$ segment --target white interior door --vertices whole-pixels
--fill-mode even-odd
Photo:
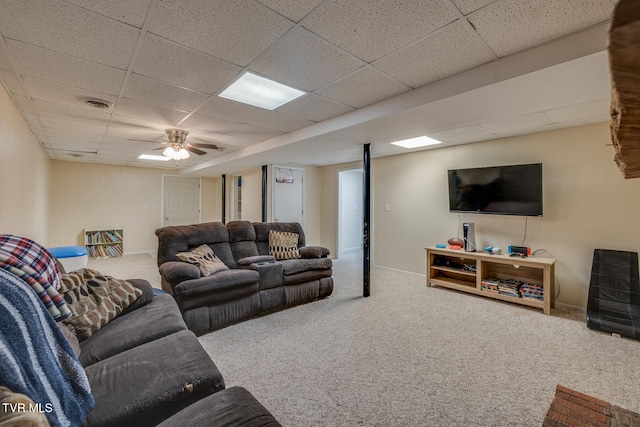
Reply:
[[[303,213],[303,170],[290,168],[274,167],[273,200],[273,217],[274,221],[285,222],[297,222],[303,225]]]
[[[363,242],[363,169],[339,171],[339,224],[338,253],[353,251],[361,251]]]
[[[200,222],[200,206],[201,202],[200,193],[200,178],[192,178],[164,175],[164,183],[163,226],[195,224]]]

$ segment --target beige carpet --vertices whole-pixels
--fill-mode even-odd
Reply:
[[[635,412],[640,410],[640,342],[614,337],[586,329],[584,314],[555,309],[552,316],[545,316],[541,311],[425,285],[423,276],[373,267],[371,297],[362,299],[361,262],[352,257],[334,261],[335,290],[329,298],[238,324],[199,338],[224,376],[227,386],[241,385],[247,388],[286,426],[538,426],[542,424],[558,383]],[[155,259],[136,254],[140,272],[148,271],[154,281]],[[114,267],[106,274],[119,275],[118,268]],[[124,264],[129,257],[125,257],[111,262]],[[135,268],[128,267],[126,277],[136,272]]]

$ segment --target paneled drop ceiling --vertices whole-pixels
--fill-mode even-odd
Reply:
[[[147,167],[178,168],[184,173],[214,176],[268,163],[323,165],[361,159],[363,143],[372,143],[374,157],[407,152],[389,144],[392,140],[424,135],[442,140],[443,147],[608,120],[610,81],[606,51],[608,27],[615,2],[611,0],[199,0],[1,0],[0,21],[0,81],[51,159]],[[305,95],[271,112],[222,98],[217,95],[247,70],[305,91]],[[187,142],[217,144],[220,148],[176,162],[157,162],[137,159],[140,154],[159,154],[167,127],[188,130]],[[113,105],[100,110],[85,103],[86,99],[101,99]]]

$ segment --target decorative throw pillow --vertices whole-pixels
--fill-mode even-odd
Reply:
[[[269,255],[273,256],[277,260],[283,260],[299,258],[300,256],[297,244],[299,236],[297,233],[285,232],[279,232],[271,230],[269,233]]]
[[[220,271],[228,270],[228,267],[218,258],[207,244],[204,244],[188,252],[177,253],[176,256],[182,261],[196,265],[200,269],[202,276],[208,276],[217,272]]]
[[[64,322],[73,330],[80,341],[86,339],[116,317],[120,312],[131,304],[141,295],[142,291],[134,287],[126,281],[103,275],[94,270],[84,268],[62,275],[61,286],[60,290],[73,315]]]

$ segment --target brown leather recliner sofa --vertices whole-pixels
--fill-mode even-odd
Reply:
[[[318,246],[306,246],[304,231],[299,223],[274,222],[270,223],[252,223],[248,221],[233,221],[225,225],[220,222],[212,222],[189,225],[164,227],[156,230],[159,244],[157,260],[164,290],[173,294],[189,329],[200,335],[258,315],[309,302],[331,295],[333,288],[332,265],[328,249]],[[206,243],[216,256],[229,268],[204,277],[198,266],[180,260],[176,254],[188,252]],[[299,258],[278,260],[270,255],[269,238],[270,231],[298,234],[298,246]]]

